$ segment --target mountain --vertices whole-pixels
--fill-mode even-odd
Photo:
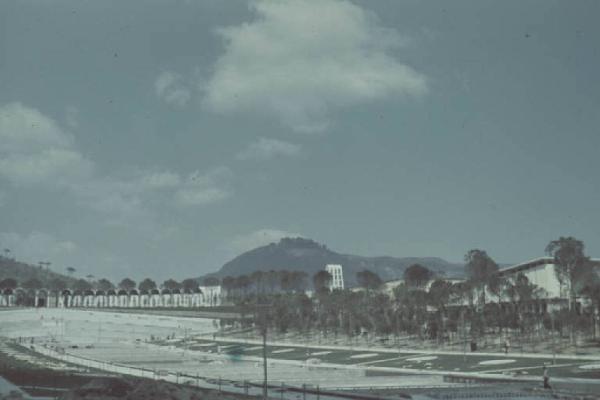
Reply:
[[[397,279],[401,279],[406,268],[416,263],[422,264],[438,274],[448,277],[459,277],[463,275],[464,264],[454,264],[437,257],[404,257],[400,258],[387,256],[375,257],[370,257],[342,254],[332,251],[325,246],[309,239],[299,238],[285,238],[276,243],[272,243],[266,246],[259,247],[244,253],[223,265],[218,272],[207,275],[221,278],[228,276],[237,276],[251,273],[260,270],[293,270],[304,271],[311,277],[318,271],[324,269],[326,264],[342,264],[346,285],[353,287],[356,283],[356,273],[365,269],[375,272],[385,281]]]
[[[44,287],[47,287],[50,282],[55,279],[59,279],[67,283],[72,284],[76,279],[54,272],[50,270],[44,269],[39,266],[32,265],[17,261],[11,258],[0,256],[0,281],[9,278],[15,279],[20,284],[30,279],[34,278],[40,281]]]

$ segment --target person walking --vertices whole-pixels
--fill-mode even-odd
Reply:
[[[505,354],[508,354],[510,347],[510,343],[508,338],[507,338],[504,343],[504,348]]]
[[[551,387],[549,383],[549,379],[548,370],[546,366],[544,366],[543,369],[543,385],[544,389],[551,389]]]

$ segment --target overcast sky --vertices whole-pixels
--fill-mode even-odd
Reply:
[[[125,276],[180,279],[212,272],[238,253],[287,235],[310,237],[337,251],[362,255],[435,256],[458,262],[470,248],[484,248],[499,263],[519,262],[542,255],[547,242],[568,234],[585,241],[589,255],[600,256],[600,92],[599,1],[337,1],[5,1],[0,2],[0,248],[9,248],[19,260],[52,262],[51,269],[77,268],[77,274],[119,279]]]

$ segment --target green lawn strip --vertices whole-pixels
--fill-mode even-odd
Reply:
[[[578,368],[582,365],[588,364],[590,362],[584,362],[577,365],[568,366],[564,366],[558,365],[558,366],[549,368],[549,373],[551,377],[579,378],[586,379],[600,379],[600,369],[584,369]]]

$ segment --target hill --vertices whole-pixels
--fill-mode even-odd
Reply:
[[[325,246],[309,239],[299,238],[283,238],[279,242],[256,248],[244,253],[223,265],[218,272],[207,275],[222,278],[226,276],[237,276],[251,273],[260,270],[294,270],[303,271],[311,276],[328,264],[342,264],[344,271],[344,277],[347,285],[352,286],[356,284],[356,273],[362,270],[367,269],[378,274],[385,281],[402,278],[404,270],[411,265],[419,263],[427,267],[436,273],[448,277],[459,277],[463,275],[464,265],[451,263],[440,258],[432,257],[404,257],[400,258],[387,256],[375,257],[368,257],[353,255],[341,254],[331,250]]]
[[[40,266],[31,265],[26,263],[20,262],[14,259],[0,256],[0,281],[9,278],[15,279],[20,284],[30,279],[34,278],[40,281],[44,287],[48,287],[50,282],[55,279],[59,279],[69,284],[74,283],[77,279],[45,269]]]

